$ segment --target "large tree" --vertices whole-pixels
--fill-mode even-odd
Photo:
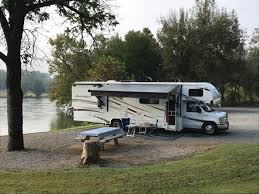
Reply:
[[[117,59],[110,56],[107,57],[103,56],[96,62],[95,61],[88,73],[89,75],[87,76],[89,80],[102,81],[115,80],[119,81],[128,79],[128,76],[126,70],[126,65],[122,62]]]
[[[121,37],[120,38],[118,34],[117,35],[110,37],[112,38],[107,38],[102,35],[98,35],[94,38],[95,42],[94,41],[93,47],[91,51],[91,59],[93,63],[98,63],[100,58],[106,57],[110,56],[124,62],[125,60],[125,46],[124,42]]]
[[[259,28],[256,28],[251,38],[247,51],[246,72],[243,73],[248,74],[247,76],[242,76],[242,78],[241,80],[243,85],[242,85],[245,91],[249,93],[250,100],[253,100],[253,96],[254,92],[259,98]]]
[[[158,43],[151,32],[148,28],[145,28],[141,31],[129,31],[125,36],[124,40],[117,35],[108,39],[101,36],[97,37],[97,42],[96,40],[95,48],[93,51],[93,60],[97,60],[103,56],[107,57],[110,56],[119,60],[126,64],[126,70],[131,78],[138,80],[145,77],[151,77],[157,80],[158,78],[159,65],[162,63],[161,58],[160,52],[160,48]]]
[[[54,79],[50,86],[49,91],[49,96],[50,100],[55,100],[57,105],[61,106],[71,101],[71,92],[72,84],[76,81],[81,81],[86,79],[86,73],[90,68],[90,51],[86,48],[86,44],[84,40],[77,40],[76,38],[72,37],[67,34],[60,34],[54,39],[50,39],[50,43],[53,48],[52,53],[52,60],[49,60],[49,73],[54,76]]]
[[[158,43],[151,32],[148,28],[145,28],[141,31],[129,31],[125,36],[125,61],[129,75],[134,77],[137,80],[142,79],[146,77],[151,77],[155,80],[159,79],[158,78],[159,64],[160,66],[161,62],[160,48]]]
[[[240,72],[244,66],[244,36],[239,24],[238,18],[235,11],[227,12],[224,8],[220,9],[215,5],[215,0],[196,0],[196,4],[191,11],[180,10],[180,14],[173,13],[169,17],[161,19],[162,27],[158,34],[158,37],[162,47],[162,55],[164,60],[163,67],[164,73],[167,80],[171,78],[179,78],[184,81],[208,81],[214,83],[220,88],[223,94],[226,82],[236,86],[238,83]]]
[[[55,6],[57,13],[68,21],[70,21],[70,31],[75,33],[81,31],[91,32],[92,29],[103,25],[107,20],[109,24],[116,24],[115,15],[111,14],[106,2],[103,0],[0,0],[0,19],[1,29],[2,29],[7,47],[6,52],[0,52],[0,59],[5,62],[7,69],[7,78],[6,82],[7,90],[7,101],[8,123],[9,138],[8,145],[8,150],[11,151],[24,149],[23,133],[23,116],[22,112],[23,94],[21,87],[21,58],[26,62],[29,55],[27,54],[21,56],[21,49],[24,27],[26,20],[30,20],[36,23],[41,22],[48,19],[49,17],[46,7]]]

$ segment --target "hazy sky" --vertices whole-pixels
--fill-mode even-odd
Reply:
[[[155,35],[160,27],[158,20],[163,16],[167,16],[170,11],[177,11],[181,8],[190,9],[194,4],[195,0],[113,0],[112,4],[116,5],[113,9],[120,23],[115,29],[114,33],[116,32],[123,36],[130,30],[140,30],[146,27],[150,28]],[[223,6],[229,11],[235,9],[238,15],[242,29],[246,31],[248,36],[251,35],[255,27],[259,27],[259,0],[216,0],[218,6]],[[62,28],[60,23],[56,22],[52,16],[52,19],[44,26],[39,35],[40,39],[40,47],[44,52],[48,56],[50,56],[50,51],[51,47],[47,44],[48,38],[52,36],[61,31]],[[44,62],[38,62],[34,67],[35,70],[39,70],[44,72],[48,72],[48,65]],[[4,64],[0,64],[0,68],[4,68]]]
[[[128,30],[133,29],[141,29],[145,26],[149,27],[155,35],[160,25],[158,21],[161,16],[166,16],[170,11],[177,11],[181,8],[190,9],[194,4],[196,0],[117,0],[118,9],[116,10],[120,23],[116,30],[118,30],[120,34],[125,34]],[[259,28],[259,0],[216,0],[217,5],[221,7],[222,6],[226,8],[230,11],[233,9],[235,9],[239,17],[242,29],[247,29],[249,36],[257,25]]]

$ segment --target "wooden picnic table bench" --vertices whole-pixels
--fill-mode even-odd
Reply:
[[[99,151],[104,149],[104,144],[112,140],[114,140],[114,144],[118,146],[118,138],[122,138],[125,134],[121,128],[109,127],[101,127],[103,128],[99,128],[91,130],[84,131],[79,133],[79,135],[77,139],[84,143],[83,145],[83,149],[81,157],[83,163],[96,162],[100,159],[99,155]]]

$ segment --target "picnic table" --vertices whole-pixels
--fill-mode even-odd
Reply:
[[[82,156],[81,154],[81,159],[83,163],[98,162],[100,158],[100,155],[98,147],[100,146],[101,150],[104,150],[104,144],[112,140],[114,140],[115,145],[118,145],[118,138],[122,138],[125,134],[121,128],[111,127],[100,127],[102,128],[98,128],[81,132],[79,134],[78,139],[83,142],[84,142],[83,147]]]
[[[99,141],[110,138],[115,139],[116,139],[116,136],[121,136],[121,138],[124,134],[123,130],[121,128],[113,127],[100,127],[102,128],[98,128],[81,132],[79,134],[79,138],[77,138],[81,141],[90,140],[88,139],[94,138],[98,141]]]

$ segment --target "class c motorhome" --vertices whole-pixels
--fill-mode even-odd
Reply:
[[[96,123],[111,124],[109,125],[124,127],[133,122],[140,127],[143,123],[147,123],[157,128],[162,128],[173,131],[180,131],[185,128],[201,129],[208,134],[214,134],[217,129],[229,129],[228,116],[226,112],[217,112],[209,108],[205,103],[218,103],[220,100],[220,94],[216,88],[211,84],[201,82],[197,83],[187,82],[125,82],[109,81],[107,82],[75,82],[72,88],[72,105],[74,113],[74,121],[84,121]]]

